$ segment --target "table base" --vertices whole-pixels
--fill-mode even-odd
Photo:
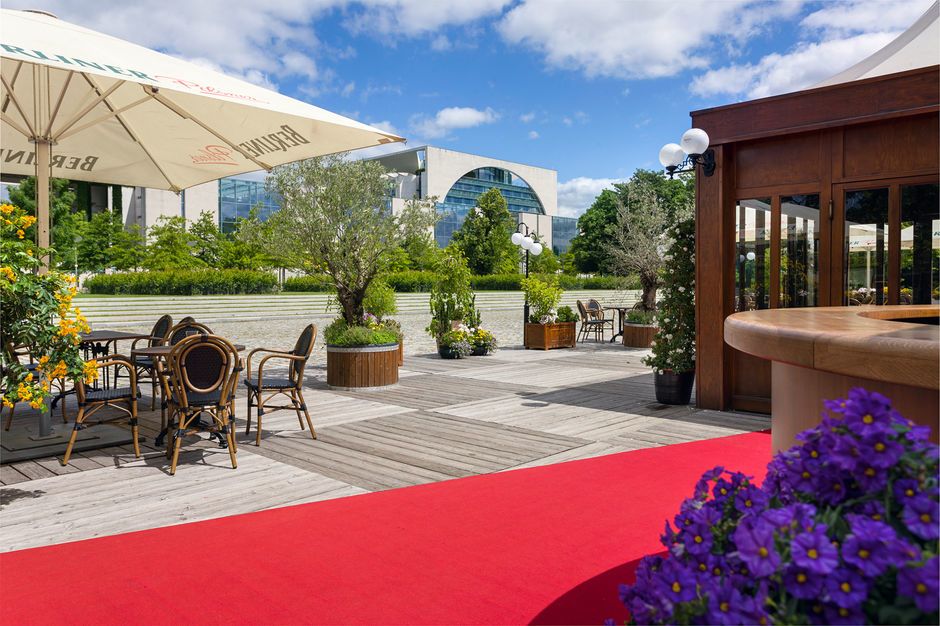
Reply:
[[[22,428],[3,433],[0,443],[0,464],[4,464],[33,459],[56,456],[61,457],[64,453],[73,428],[71,423],[67,424],[54,424],[54,434],[47,437],[39,437],[39,426]],[[132,443],[131,431],[113,425],[103,424],[79,431],[73,451],[77,452]],[[140,436],[140,441],[143,442],[144,438]]]

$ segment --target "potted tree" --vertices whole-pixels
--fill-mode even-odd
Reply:
[[[463,322],[465,316],[475,315],[474,296],[470,284],[470,274],[465,257],[459,249],[449,246],[441,255],[434,267],[437,278],[430,292],[429,301],[431,321],[426,330],[433,338],[440,350],[445,334],[459,329]],[[456,338],[451,336],[451,340]]]
[[[654,368],[655,389],[657,401],[664,404],[684,405],[689,403],[695,374],[695,305],[694,301],[695,277],[694,259],[695,255],[694,220],[690,218],[681,221],[665,232],[670,240],[664,259],[666,264],[662,281],[662,297],[658,313],[659,329],[652,344],[652,355],[644,359],[644,363]]]
[[[563,292],[557,283],[557,278],[553,277],[548,280],[533,277],[523,279],[522,284],[526,299],[530,306],[530,318],[524,327],[524,345],[526,349],[535,349],[574,348],[576,337],[576,322],[560,320],[557,308]]]
[[[260,243],[289,267],[309,274],[326,273],[334,284],[340,315],[324,332],[327,348],[327,383],[342,388],[380,387],[397,383],[400,345],[400,329],[376,316],[366,315],[364,304],[369,287],[404,240],[407,230],[422,222],[429,229],[437,219],[433,203],[419,203],[398,216],[387,210],[388,183],[383,166],[374,161],[350,160],[343,154],[337,154],[276,167],[267,180],[268,190],[280,196],[282,206],[263,223],[255,216],[243,230],[245,239]]]
[[[655,312],[637,309],[629,311],[628,310],[622,331],[623,343],[624,347],[646,348],[650,347],[658,330]]]

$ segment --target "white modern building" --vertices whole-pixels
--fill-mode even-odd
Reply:
[[[394,174],[395,187],[392,200],[392,211],[401,210],[405,202],[413,198],[436,198],[441,218],[435,229],[435,238],[440,246],[446,246],[482,194],[492,188],[499,189],[519,223],[523,222],[557,253],[566,250],[571,239],[577,232],[577,219],[557,217],[557,174],[555,170],[430,146],[422,146],[372,158]]]

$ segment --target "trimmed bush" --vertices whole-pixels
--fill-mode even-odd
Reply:
[[[293,277],[289,278],[284,281],[283,288],[284,292],[331,292],[336,290],[331,278],[325,275],[309,275]]]
[[[437,273],[430,271],[409,270],[391,273],[382,276],[383,280],[397,293],[430,292],[434,284],[437,280]]]
[[[324,337],[327,345],[346,347],[377,345],[385,345],[399,342],[400,335],[395,329],[378,324],[371,326],[349,326],[343,318],[338,318],[324,329]]]
[[[221,269],[223,270],[172,270],[102,274],[92,277],[85,281],[84,286],[90,294],[125,295],[195,295],[272,293],[277,291],[277,281],[274,275],[269,273],[249,270]]]
[[[507,274],[503,275],[497,274],[491,275],[477,275],[471,277],[471,287],[475,290],[496,290],[517,291],[522,289],[522,281],[525,276],[518,274]]]

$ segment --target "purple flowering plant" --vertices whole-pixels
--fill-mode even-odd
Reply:
[[[940,532],[940,498],[938,494],[938,446],[929,441],[929,430],[903,418],[883,395],[856,387],[843,399],[825,402],[828,410],[820,424],[798,435],[799,444],[773,457],[762,485],[756,485],[750,477],[718,467],[705,473],[661,538],[669,556],[646,556],[638,565],[635,584],[621,586],[620,596],[636,624],[940,624],[940,562],[937,555]]]

